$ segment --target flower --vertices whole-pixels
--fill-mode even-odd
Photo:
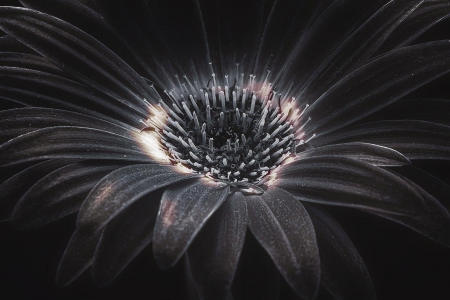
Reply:
[[[449,132],[443,100],[411,100],[416,106],[427,106],[428,111],[400,120],[364,120],[382,109],[399,112],[410,100],[399,100],[417,88],[450,71],[450,41],[435,41],[408,46],[425,30],[449,14],[450,6],[446,1],[301,1],[295,4],[279,2],[239,12],[228,2],[213,8],[211,3],[177,2],[178,10],[165,3],[112,1],[23,1],[25,8],[0,7],[0,28],[8,35],[2,38],[2,98],[9,109],[1,111],[0,164],[5,171],[17,171],[1,185],[3,217],[10,215],[13,226],[24,229],[40,226],[78,211],[77,226],[58,267],[57,282],[68,285],[90,266],[94,283],[107,286],[150,242],[158,266],[169,269],[185,256],[187,268],[201,299],[227,299],[248,229],[271,258],[279,273],[301,299],[315,299],[321,284],[337,299],[375,299],[374,291],[366,266],[343,230],[321,205],[352,207],[404,225],[444,245],[449,245],[450,214],[428,189],[427,173],[417,170],[412,174],[401,174],[400,166],[409,166],[412,160],[449,160]],[[429,112],[439,117],[428,120]]]

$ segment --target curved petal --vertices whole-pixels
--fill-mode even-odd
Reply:
[[[292,195],[287,192],[277,188],[271,187],[262,196],[249,196],[245,197],[247,203],[249,220],[249,228],[261,245],[269,254],[282,275],[299,296],[305,299],[315,299],[318,291],[320,280],[320,261],[314,228],[310,218],[308,214],[300,202]]]
[[[0,28],[19,41],[23,43],[50,60],[54,64],[86,84],[114,98],[127,99],[125,103],[139,113],[145,115],[147,111],[147,105],[141,100],[145,99],[151,100],[152,91],[137,73],[115,54],[105,46],[92,37],[75,27],[59,19],[30,9],[10,7],[0,7]]]
[[[8,141],[0,146],[0,165],[11,165],[29,161],[58,158],[99,159],[123,160],[128,161],[138,161],[152,163],[152,160],[145,154],[144,154],[135,141],[115,134],[95,129],[80,127],[51,127],[38,130],[18,137]]]
[[[76,279],[91,265],[96,248],[101,235],[103,231],[93,232],[76,230],[73,234],[67,246],[59,264],[56,277],[56,282],[61,285],[66,286],[72,283]]]
[[[402,99],[395,102],[375,113],[369,116],[365,120],[371,121],[388,120],[419,120],[432,122],[450,126],[450,120],[449,116],[450,106],[450,99],[442,99],[424,98],[422,99]]]
[[[337,83],[313,103],[309,109],[305,111],[304,118],[310,118],[314,121],[307,123],[303,131],[320,135],[339,129],[384,107],[421,86],[450,71],[450,41],[437,41],[403,48],[390,52],[374,60],[353,72]],[[345,99],[345,103],[339,101],[335,99]]]
[[[164,192],[161,203],[154,230],[153,245],[153,252],[157,262],[160,267],[165,269],[174,265],[185,252],[197,234],[206,222],[225,200],[228,194],[230,187],[222,183],[217,183],[207,179],[198,180],[192,181],[188,181],[179,185],[170,187]]]
[[[47,61],[46,59],[39,56],[30,54],[14,52],[0,52],[0,65],[2,66],[15,67],[19,68],[36,70],[60,76],[65,78],[65,73],[54,65]]]
[[[153,230],[157,214],[160,201],[158,199],[154,199],[150,193],[149,197],[145,197],[135,202],[109,222],[106,226],[96,250],[92,267],[92,277],[94,282],[99,286],[105,286],[112,282],[120,273],[152,240]]]
[[[0,37],[0,50],[3,52],[14,52],[21,53],[36,54],[33,50],[27,47],[12,37],[8,35],[3,35],[5,36]]]
[[[9,220],[12,212],[16,204],[27,191],[38,181],[48,174],[64,166],[77,161],[72,159],[54,159],[52,160],[45,161],[27,168],[8,179],[0,185],[0,220],[4,221]]]
[[[342,78],[368,61],[378,48],[396,27],[425,0],[394,0],[389,1],[369,18],[365,22],[343,41],[339,45],[324,61],[320,62],[321,65],[317,67],[302,88],[307,98],[312,99],[316,99]]]
[[[303,159],[311,157],[324,156],[331,156],[344,157],[362,161],[377,166],[399,166],[412,164],[409,160],[399,152],[389,148],[373,144],[354,142],[351,143],[335,144],[316,148],[298,153],[296,159]]]
[[[351,142],[355,141],[376,144],[395,149],[410,159],[450,159],[450,146],[448,142],[450,139],[450,126],[424,121],[400,120],[394,120],[392,121],[382,121],[363,124],[356,126],[350,127],[318,139],[313,141],[317,145],[335,143]]]
[[[31,108],[23,108],[0,111],[0,118],[0,144],[20,135],[48,127],[65,126],[70,126],[83,127],[101,130],[120,135],[127,138],[131,137],[130,131],[135,129],[128,126],[122,126],[100,119],[82,114],[68,111],[55,109],[29,107]]]
[[[244,244],[248,220],[246,203],[242,194],[237,192],[229,196],[218,210],[199,233],[188,250],[188,259],[192,275],[201,299],[208,299],[227,300],[230,292],[230,288],[238,265],[238,261]]]
[[[74,111],[97,117],[111,121],[118,119],[129,124],[137,126],[142,126],[141,119],[142,117],[132,109],[123,103],[123,100],[111,98],[103,95],[85,86],[63,77],[35,70],[9,67],[0,67],[0,89],[2,97],[7,98],[22,104],[30,106],[39,106],[65,109]]]
[[[83,204],[78,215],[77,228],[82,228],[96,231],[105,226],[109,221],[134,202],[149,193],[158,189],[183,180],[199,176],[196,174],[183,174],[174,167],[167,165],[138,164],[121,168],[111,173],[98,182]]]
[[[413,182],[402,176],[401,178],[417,191],[424,199],[424,205],[423,209],[412,214],[400,215],[390,215],[382,213],[370,212],[382,217],[399,223],[431,239],[448,247],[450,247],[450,214],[440,202],[420,187]]]
[[[450,4],[446,1],[425,1],[421,6],[407,17],[387,38],[379,49],[378,53],[386,52],[392,49],[398,48],[409,44],[426,31],[439,22],[449,17],[450,15]]]
[[[100,179],[121,166],[113,164],[101,165],[96,165],[91,163],[79,162],[61,168],[52,172],[44,177],[32,186],[22,197],[15,207],[11,217],[13,226],[20,229],[28,229],[46,224],[77,211],[90,191]]]
[[[346,206],[356,208],[362,208],[374,211],[400,215],[415,213],[423,208],[423,200],[419,193],[404,181],[385,170],[366,163],[346,158],[332,157],[317,157],[297,161],[282,167],[277,173],[273,185],[287,190],[296,196],[299,200],[330,205]]]
[[[368,300],[376,300],[374,288],[368,272],[362,259],[344,231],[339,225],[326,211],[315,205],[303,203],[313,223],[317,238],[321,260],[321,282],[330,293],[337,299],[344,300],[348,300],[352,299],[357,300],[363,299]]]

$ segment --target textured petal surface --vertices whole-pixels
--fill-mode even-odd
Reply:
[[[91,265],[97,245],[101,235],[102,231],[94,232],[76,230],[72,236],[68,244],[58,267],[56,278],[57,283],[65,286],[71,284],[76,279]]]
[[[20,68],[37,70],[56,75],[65,77],[67,75],[61,70],[42,57],[35,55],[13,52],[0,52],[0,65],[3,66],[15,67]]]
[[[320,259],[313,225],[309,216],[302,204],[292,195],[287,192],[277,188],[271,187],[262,196],[247,196],[246,200],[248,208],[249,220],[249,228],[262,246],[268,253],[283,276],[300,297],[307,299],[314,299],[318,291],[320,280]]]
[[[298,159],[303,159],[311,157],[324,156],[328,156],[345,157],[366,162],[375,166],[399,166],[412,164],[407,158],[399,152],[389,148],[373,144],[353,142],[353,143],[338,144],[320,147],[298,153]]]
[[[326,211],[315,205],[305,203],[304,205],[310,216],[313,223],[317,238],[321,260],[321,282],[325,287],[336,299],[345,300],[358,300],[362,299],[369,300],[376,300],[375,291],[368,272],[362,259],[344,231],[339,225]]]
[[[415,213],[423,208],[423,200],[419,193],[402,180],[385,170],[366,163],[346,158],[330,157],[317,157],[302,160],[283,166],[277,174],[277,178],[273,184],[284,189],[288,190],[300,200],[324,204],[360,208],[392,214],[402,214]]]
[[[325,144],[357,141],[382,145],[397,150],[410,159],[450,159],[450,126],[443,125],[435,123],[422,121],[398,120],[392,121],[381,121],[353,126],[322,138],[319,137],[314,143],[319,144]]]
[[[185,252],[197,234],[206,222],[225,200],[230,188],[222,183],[217,183],[213,182],[208,179],[198,179],[194,181],[188,181],[182,184],[170,187],[164,192],[154,230],[153,245],[153,251],[157,262],[161,267],[165,269],[174,265]]]
[[[132,204],[110,222],[105,228],[96,251],[92,268],[92,277],[95,283],[100,286],[105,286],[112,282],[119,274],[152,240],[153,229],[159,206],[159,199],[153,199],[152,194]]]
[[[116,164],[97,164],[82,162],[63,167],[51,173],[44,177],[31,187],[23,196],[14,209],[11,218],[13,226],[22,229],[27,229],[43,225],[63,217],[77,211],[90,191],[100,179],[121,166]]]
[[[248,220],[246,203],[242,194],[238,192],[230,195],[197,236],[188,251],[188,256],[190,268],[193,278],[196,283],[201,299],[208,299],[227,300],[229,296],[229,291],[234,278],[242,248],[244,243]]]
[[[100,181],[91,192],[81,207],[78,217],[77,224],[79,228],[83,228],[95,231],[103,227],[114,217],[131,204],[147,194],[158,189],[183,180],[198,176],[194,174],[183,174],[177,169],[169,165],[164,166],[162,165],[138,164],[121,168],[111,173]]]
[[[52,127],[41,129],[12,139],[0,146],[0,165],[10,165],[24,162],[47,159],[60,158],[99,159],[105,159],[148,162],[151,163],[152,161],[133,140],[114,134],[104,131],[89,128],[79,127]]]

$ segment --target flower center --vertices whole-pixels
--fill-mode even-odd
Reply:
[[[144,130],[156,131],[162,148],[169,160],[176,164],[180,164],[194,172],[201,173],[215,180],[222,181],[237,187],[258,185],[264,182],[268,173],[277,167],[287,158],[296,151],[296,146],[305,142],[297,139],[295,127],[300,116],[299,109],[295,107],[295,98],[286,99],[272,90],[270,84],[257,85],[253,79],[246,88],[234,84],[223,88],[214,84],[212,87],[202,88],[198,97],[193,89],[189,89],[184,85],[179,96],[175,91],[164,91],[165,97],[161,97],[159,104],[160,110],[151,117],[149,121],[150,126]],[[254,88],[261,85],[260,89]]]

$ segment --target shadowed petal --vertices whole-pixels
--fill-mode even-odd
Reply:
[[[109,164],[103,165],[80,162],[63,167],[49,174],[41,179],[28,190],[20,200],[15,207],[11,217],[13,226],[22,229],[27,229],[43,225],[63,217],[77,211],[88,194],[98,181],[109,173],[116,169],[121,167],[121,165]]]
[[[64,72],[48,61],[44,58],[40,56],[22,53],[12,52],[0,52],[0,66],[18,67],[16,68],[31,69],[41,71],[52,74],[64,77],[67,76]]]
[[[316,157],[297,161],[284,166],[277,172],[275,181],[273,185],[286,189],[298,198],[303,201],[332,205],[345,206],[370,210],[392,214],[402,214],[415,213],[423,208],[423,200],[419,193],[404,181],[385,170],[366,163],[346,158],[330,157]]]
[[[320,259],[313,225],[308,214],[300,202],[292,195],[287,192],[271,186],[262,196],[249,196],[245,197],[248,206],[249,226],[250,229],[258,241],[269,254],[282,275],[301,298],[308,299],[314,299],[318,291],[320,280]]]
[[[410,159],[450,159],[450,146],[448,141],[450,140],[450,126],[443,125],[435,123],[423,121],[399,120],[383,121],[363,124],[356,126],[350,127],[318,139],[314,141],[316,145],[357,141],[376,144],[395,149],[403,154]]]
[[[363,261],[344,231],[339,225],[326,211],[315,205],[303,203],[313,223],[317,238],[321,260],[321,282],[325,287],[336,299],[345,300],[376,300],[373,284]]]
[[[140,148],[132,139],[125,138],[121,136],[100,130],[81,127],[52,127],[35,131],[18,137],[8,141],[0,146],[0,165],[11,165],[29,161],[58,158],[100,159],[106,159],[132,161],[144,161],[152,164],[152,161]]]
[[[131,137],[130,131],[136,129],[126,125],[123,127],[114,123],[111,123],[104,120],[78,113],[62,110],[46,108],[39,108],[34,107],[30,108],[23,108],[0,111],[0,128],[3,128],[0,132],[0,143],[4,143],[8,140],[20,135],[44,128],[48,127],[65,126],[70,126],[83,127],[97,129],[120,135],[127,138]]]
[[[64,166],[77,161],[72,159],[55,159],[51,160],[45,161],[27,168],[11,177],[0,185],[0,220],[2,221],[9,220],[15,205],[26,192],[38,181],[48,174]]]
[[[321,135],[343,127],[372,113],[382,108],[414,90],[440,76],[450,71],[450,41],[438,41],[402,48],[388,53],[374,60],[353,72],[337,83],[314,102],[304,114],[304,118],[312,117],[313,122],[308,123],[305,127],[304,131]],[[337,99],[345,99],[345,103],[335,100]]]
[[[151,90],[136,72],[115,54],[105,46],[92,37],[70,24],[49,15],[25,8],[0,7],[0,28],[18,40],[50,60],[54,64],[86,84],[114,98],[128,99],[126,104],[144,115],[148,109],[142,99],[150,99]]]
[[[56,282],[61,285],[66,286],[72,283],[76,279],[90,266],[99,240],[102,233],[102,231],[93,232],[76,230],[73,234],[68,244],[61,260],[59,264],[56,276]]]
[[[237,267],[242,248],[244,243],[248,217],[246,203],[242,194],[237,192],[227,198],[218,210],[199,233],[188,250],[188,256],[190,268],[192,275],[201,299],[208,299],[227,300]]]
[[[304,159],[309,157],[326,156],[331,157],[329,156],[345,157],[366,162],[375,166],[399,166],[412,164],[409,160],[399,152],[389,148],[377,145],[365,143],[353,142],[349,143],[330,145],[316,148],[298,153],[297,155],[298,159]]]
[[[169,165],[162,165],[140,164],[121,168],[111,173],[98,182],[83,204],[78,215],[77,224],[78,228],[83,228],[95,231],[103,227],[113,218],[131,204],[147,194],[158,189],[183,180],[198,176],[200,175],[181,173],[175,168]]]
[[[152,240],[153,229],[160,201],[151,195],[135,202],[112,220],[108,224],[105,228],[97,248],[92,266],[92,277],[94,282],[99,286],[105,286],[112,282],[120,273]]]
[[[154,255],[159,266],[164,269],[168,268],[174,265],[185,252],[197,234],[206,222],[219,207],[226,198],[230,188],[226,184],[213,182],[208,179],[198,179],[194,181],[189,181],[179,185],[170,187],[164,192],[154,230],[153,245],[153,249]]]
[[[405,177],[401,176],[401,178],[417,191],[424,198],[424,208],[421,210],[413,214],[401,215],[387,215],[389,214],[370,212],[377,215],[399,223],[444,245],[450,247],[450,215],[443,205],[432,196],[416,184]]]

